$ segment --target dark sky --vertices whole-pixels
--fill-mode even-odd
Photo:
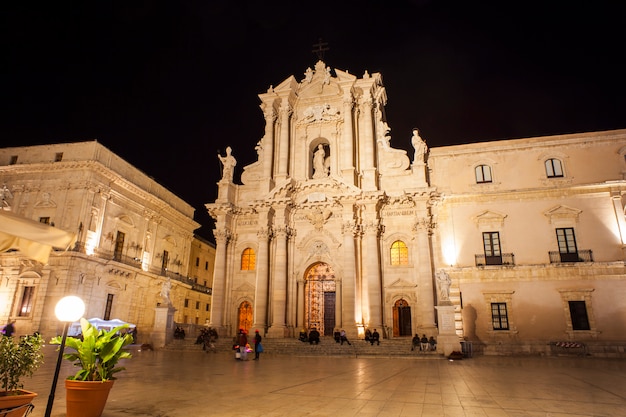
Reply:
[[[487,2],[420,0],[371,0],[322,2],[213,0],[209,1],[88,1],[81,5],[58,2],[6,2],[0,7],[2,38],[0,147],[82,141],[95,139],[149,175],[196,208],[196,220],[204,225],[197,233],[210,239],[210,226],[203,205],[215,200],[220,169],[216,154],[230,144],[238,161],[236,179],[244,166],[255,161],[254,145],[264,135],[264,122],[257,95],[293,74],[300,81],[306,68],[318,61],[311,48],[320,37],[329,44],[324,60],[328,66],[362,76],[364,71],[381,73],[388,93],[387,118],[392,131],[391,146],[408,149],[412,127],[417,127],[430,147],[471,142],[626,128],[626,1],[561,1]]]

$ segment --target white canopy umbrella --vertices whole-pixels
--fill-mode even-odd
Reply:
[[[28,219],[6,210],[0,210],[0,252],[5,252],[12,249],[18,250],[28,257],[45,264],[48,260],[52,248],[58,248],[66,250],[76,241],[76,235],[46,224],[38,222],[34,220]]]

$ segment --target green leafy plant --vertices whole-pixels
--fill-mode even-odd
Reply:
[[[124,367],[117,367],[118,361],[132,357],[131,353],[123,349],[134,340],[130,334],[119,334],[122,329],[129,327],[127,324],[116,327],[109,331],[99,330],[85,319],[81,319],[82,338],[67,337],[66,346],[76,351],[72,353],[67,353],[62,356],[81,368],[76,374],[67,378],[71,380],[88,381],[104,381],[116,379],[115,374],[125,369]],[[61,337],[57,336],[51,340],[50,344],[61,344]]]
[[[38,334],[23,337],[16,343],[12,337],[0,336],[0,385],[5,395],[17,394],[18,390],[23,388],[23,384],[20,379],[25,376],[32,376],[43,362],[43,356],[41,349],[44,343],[42,337]]]

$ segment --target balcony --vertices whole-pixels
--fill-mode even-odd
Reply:
[[[212,295],[212,288],[207,287],[203,285],[197,283],[194,279],[166,269],[152,269],[149,271],[158,275],[165,276],[169,278],[186,284],[191,286],[193,291],[201,292],[207,294]]]
[[[483,254],[475,254],[475,263],[477,267],[490,266],[494,265],[509,266],[515,265],[514,257],[514,253],[505,253],[498,256],[487,256]]]
[[[577,252],[569,253],[562,253],[558,251],[550,251],[549,253],[550,263],[563,263],[586,262],[593,262],[592,251],[590,250],[578,250]]]

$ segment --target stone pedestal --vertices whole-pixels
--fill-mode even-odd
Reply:
[[[449,356],[454,351],[461,352],[460,337],[456,334],[455,323],[455,307],[452,305],[440,305],[435,308],[437,309],[439,333],[437,339],[437,351],[442,352],[445,356]]]
[[[173,340],[174,324],[174,320],[173,320],[176,309],[170,305],[160,305],[155,308],[155,317],[154,326],[151,335],[151,341],[154,348],[161,348]]]

